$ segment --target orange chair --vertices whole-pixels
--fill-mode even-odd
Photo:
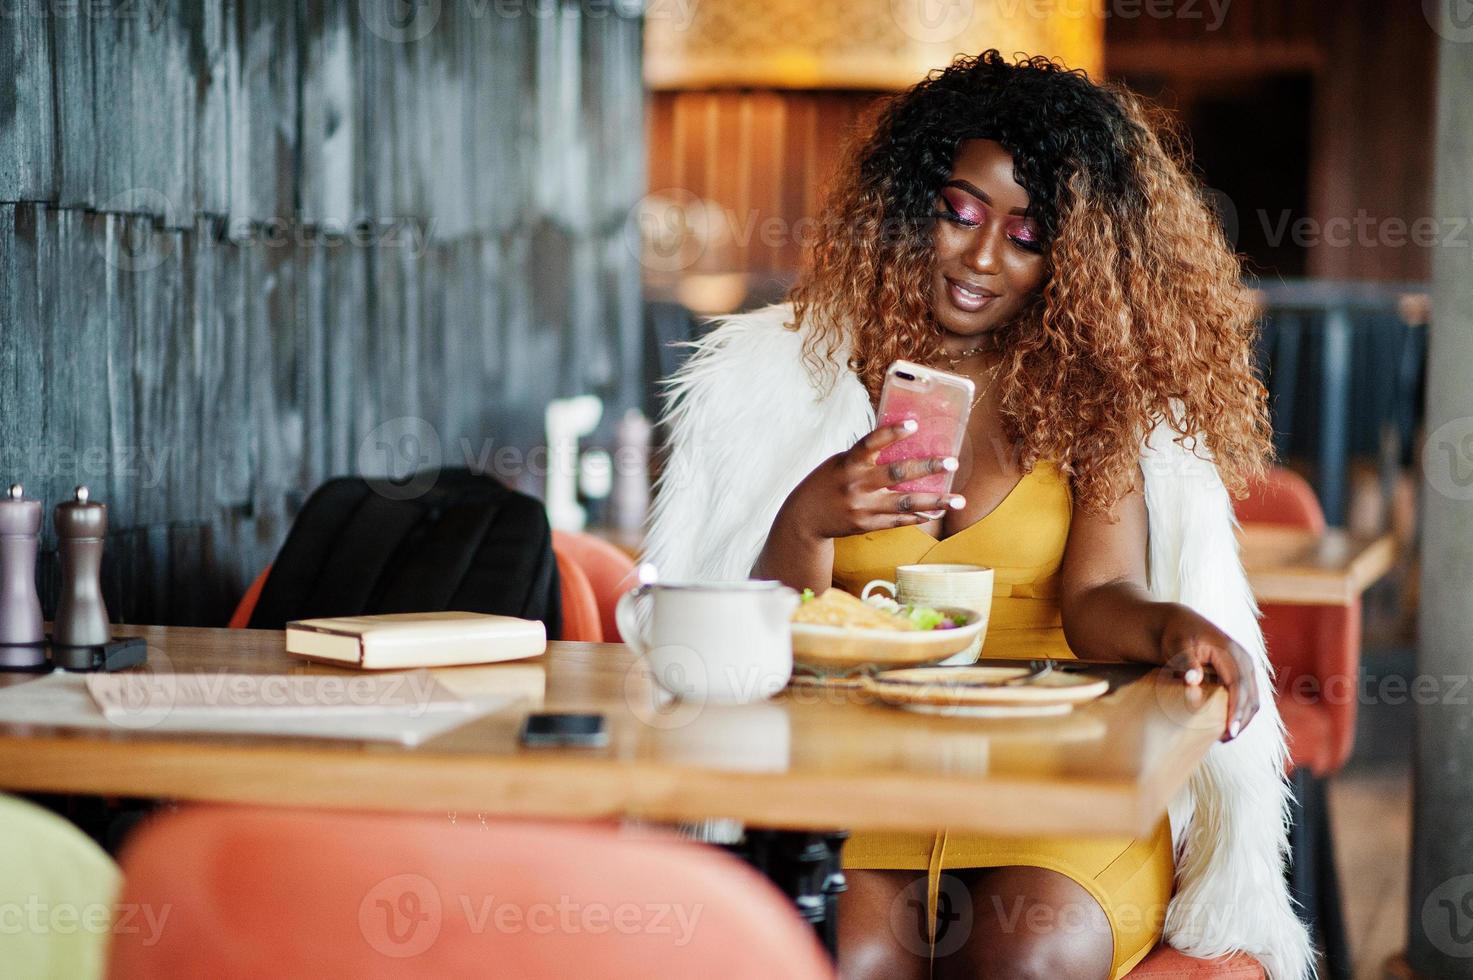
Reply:
[[[587,533],[553,531],[554,548],[565,552],[577,562],[591,583],[597,602],[604,640],[616,642],[621,640],[615,617],[615,607],[621,595],[638,584],[634,561],[621,550],[608,542]]]
[[[1315,493],[1306,480],[1293,471],[1283,467],[1272,467],[1265,478],[1250,486],[1248,496],[1235,502],[1234,509],[1238,520],[1243,523],[1277,524],[1296,527],[1321,533],[1326,529],[1326,521]]]
[[[1355,717],[1354,680],[1358,675],[1360,610],[1358,604],[1351,607],[1311,607],[1264,604],[1262,624],[1268,651],[1276,671],[1276,697],[1288,731],[1293,766],[1317,776],[1329,775],[1345,762],[1353,743]],[[1331,961],[1332,931],[1339,920],[1338,887],[1313,888],[1313,877],[1335,879],[1334,868],[1314,851],[1328,848],[1328,823],[1321,804],[1316,815],[1307,813],[1304,805],[1317,799],[1313,789],[1306,793],[1301,777],[1294,835],[1295,888],[1304,907],[1312,911],[1326,937],[1327,960]],[[1323,533],[1326,525],[1322,510],[1309,484],[1289,469],[1273,468],[1265,480],[1251,487],[1248,496],[1234,505],[1239,522],[1280,524]],[[1163,944],[1157,947],[1128,975],[1132,978],[1224,978],[1228,980],[1259,980],[1265,973],[1253,957],[1240,955],[1220,960],[1195,960]],[[1318,693],[1319,685],[1345,686],[1351,696],[1306,697],[1306,692]],[[1323,833],[1314,833],[1313,822],[1323,822]],[[1333,901],[1334,909],[1318,908]]]
[[[1328,976],[1333,980],[1351,976],[1351,958],[1344,923],[1324,780],[1338,772],[1350,756],[1354,744],[1360,664],[1362,611],[1359,598],[1346,606],[1261,605],[1262,625],[1269,658],[1275,669],[1276,699],[1286,728],[1296,795],[1294,823],[1291,829],[1291,887],[1323,945]],[[1301,476],[1277,466],[1234,507],[1241,522],[1278,524],[1323,533],[1327,523],[1313,490]]]
[[[228,629],[246,629],[272,567],[269,563],[259,574],[249,587],[240,600],[228,623]]]
[[[143,826],[123,853],[124,885],[119,907],[168,910],[163,929],[117,930],[112,941],[109,976],[115,980],[203,977],[429,978],[498,976],[545,980],[592,975],[610,980],[681,976],[715,980],[779,977],[803,980],[833,976],[812,929],[802,923],[779,892],[739,860],[701,845],[667,838],[632,838],[608,827],[496,820],[485,823],[466,813],[453,823],[443,815],[402,815],[196,806],[158,817]]]
[[[1256,959],[1243,953],[1219,959],[1208,960],[1192,958],[1166,945],[1159,945],[1140,962],[1127,976],[1133,980],[1236,980],[1265,980],[1265,971]]]
[[[589,577],[580,563],[577,554],[560,532],[553,532],[552,545],[558,568],[562,611],[562,640],[603,643],[605,635],[601,620],[598,600]]]
[[[1359,599],[1347,606],[1262,605],[1262,626],[1269,655],[1274,667],[1279,706],[1285,722],[1293,765],[1321,778],[1335,774],[1348,759],[1354,745],[1361,638],[1361,608]],[[1276,468],[1235,507],[1240,522],[1286,525],[1319,533],[1325,530],[1325,519],[1309,483],[1288,469]]]

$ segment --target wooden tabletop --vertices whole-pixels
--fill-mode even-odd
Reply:
[[[905,829],[1014,834],[1137,833],[1147,831],[1223,729],[1226,695],[1214,687],[1194,706],[1181,683],[1147,667],[1097,667],[1112,680],[1112,693],[1063,717],[1007,720],[927,716],[874,704],[856,692],[794,688],[771,702],[735,707],[662,706],[646,670],[624,645],[553,643],[540,661],[435,672],[456,687],[544,689],[542,710],[600,710],[607,714],[612,742],[606,750],[528,750],[517,743],[519,723],[536,700],[519,702],[414,748],[369,742],[159,734],[141,730],[88,731],[0,724],[0,788],[276,804],[581,818],[640,817],[669,822],[721,816],[775,828]],[[281,632],[118,626],[117,633],[146,637],[152,661],[177,670],[347,674],[285,657]]]
[[[1390,570],[1395,560],[1395,541],[1391,534],[1370,537],[1358,536],[1336,528],[1319,533],[1279,525],[1247,524],[1238,532],[1242,559],[1255,596],[1260,603],[1315,605],[1347,605]]]

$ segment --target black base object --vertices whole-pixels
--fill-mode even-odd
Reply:
[[[771,830],[747,828],[742,843],[729,846],[728,850],[745,860],[770,879],[793,903],[800,917],[814,927],[821,943],[832,959],[837,955],[838,921],[837,911],[838,897],[847,887],[840,860],[843,846],[850,834],[846,831],[819,832]]]
[[[144,664],[147,659],[147,644],[143,638],[116,638],[101,646],[66,646],[55,644],[50,645],[50,659],[53,667],[75,672],[111,672]]]
[[[1296,769],[1291,777],[1294,799],[1291,808],[1289,883],[1291,894],[1299,906],[1299,914],[1319,943],[1324,956],[1326,977],[1330,980],[1351,980],[1352,964],[1344,917],[1339,877],[1334,852],[1325,781],[1301,767]]]
[[[13,672],[44,672],[52,669],[48,660],[47,646],[43,643],[36,644],[0,644],[0,671]]]

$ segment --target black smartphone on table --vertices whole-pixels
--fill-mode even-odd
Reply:
[[[526,716],[521,729],[520,740],[522,744],[531,747],[576,747],[599,748],[607,746],[609,739],[604,715],[600,713],[573,713],[535,712]]]

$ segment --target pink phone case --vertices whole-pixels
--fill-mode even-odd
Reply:
[[[918,432],[885,447],[877,457],[880,464],[906,459],[957,456],[964,440],[975,386],[968,378],[897,359],[888,370],[878,409],[878,424],[882,426],[896,424],[912,418],[918,423]],[[898,491],[943,494],[950,491],[955,473],[942,472],[904,482],[890,488]]]

